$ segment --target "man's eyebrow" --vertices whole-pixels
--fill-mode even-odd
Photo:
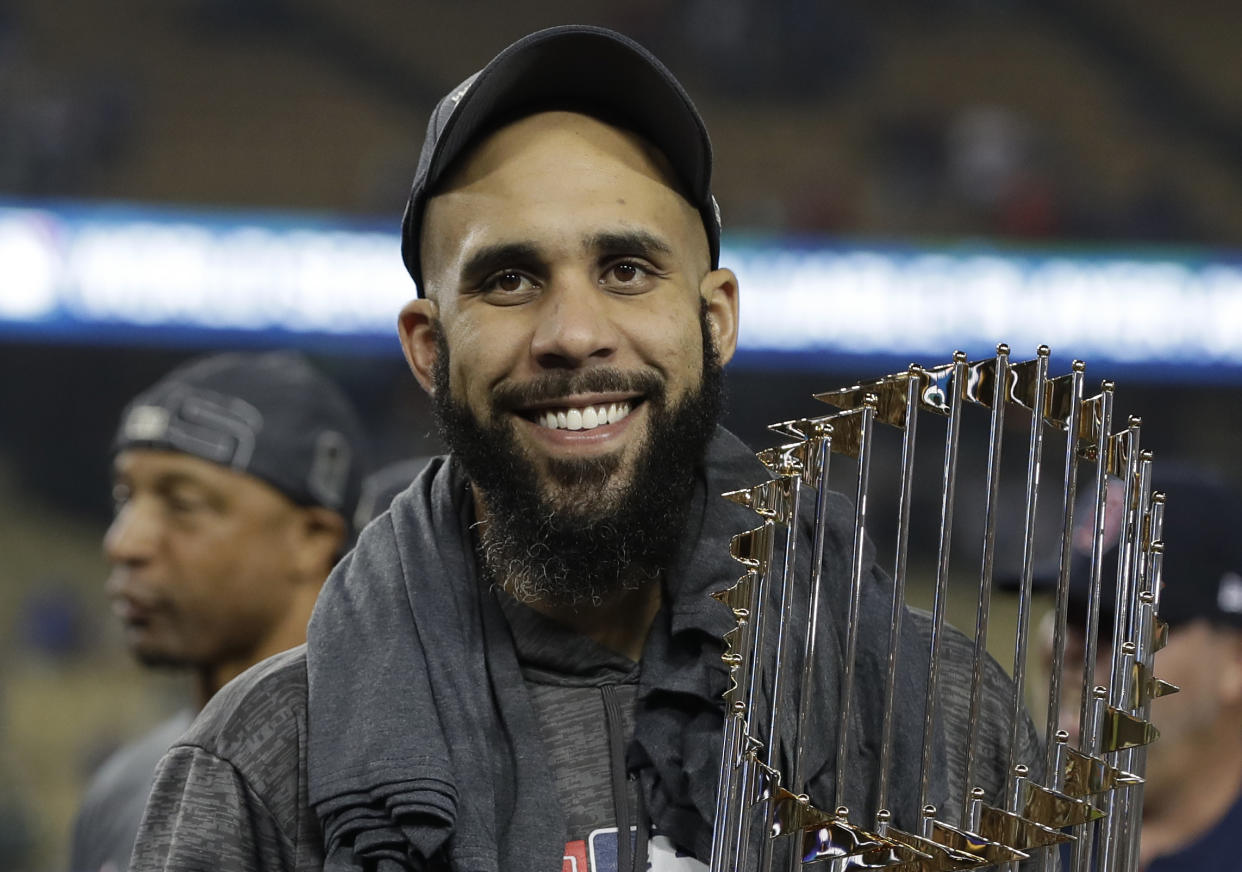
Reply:
[[[156,479],[156,486],[163,488],[193,487],[206,489],[210,488],[200,477],[184,472],[178,471],[160,472]]]
[[[224,507],[229,502],[225,493],[200,477],[189,473],[178,471],[171,471],[159,474],[153,485],[155,491],[163,496],[184,495],[188,494],[202,499],[210,506],[218,510]]]
[[[484,246],[469,255],[461,267],[460,274],[461,279],[468,284],[473,284],[493,273],[506,267],[525,266],[541,262],[540,252],[534,244],[527,242],[509,242]]]
[[[660,254],[668,256],[673,255],[673,248],[667,241],[649,232],[640,230],[612,231],[595,234],[585,240],[588,249],[604,254],[617,255],[629,254],[636,255],[651,255]]]

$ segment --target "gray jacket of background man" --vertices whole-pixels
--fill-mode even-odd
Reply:
[[[74,825],[69,872],[122,872],[127,868],[157,765],[163,756],[193,721],[193,712],[184,709],[109,756],[92,777]]]
[[[131,867],[134,872],[312,870],[327,868],[347,870],[388,858],[398,868],[425,868],[400,857],[429,856],[432,869],[548,870],[560,865],[565,828],[502,613],[474,567],[469,489],[456,463],[435,461],[366,531],[326,584],[306,648],[296,649],[258,665],[219,692],[161,764]],[[727,609],[707,595],[735,582],[741,569],[727,554],[730,536],[757,523],[757,515],[713,495],[756,484],[766,473],[741,442],[719,429],[700,472],[681,553],[667,572],[665,599],[644,653],[629,765],[639,777],[653,823],[684,847],[704,856],[716,780],[725,682],[720,635],[733,624]],[[872,808],[891,587],[867,546],[860,657],[846,796],[853,809]],[[916,827],[928,620],[912,611],[905,623],[890,797],[898,826]],[[930,799],[952,821],[960,808],[972,643],[954,631],[943,636],[938,731]],[[830,511],[816,699],[837,699],[853,511],[840,497]],[[1003,789],[1008,753],[1011,683],[990,659],[986,667],[977,782],[993,798]],[[822,804],[832,802],[836,730],[833,705],[812,707],[809,792]],[[1028,719],[1018,759],[1037,763],[1041,757],[1038,739]],[[802,555],[809,554],[810,523],[801,523]],[[467,695],[447,708],[436,704],[448,692]],[[456,648],[480,639],[483,652]]]

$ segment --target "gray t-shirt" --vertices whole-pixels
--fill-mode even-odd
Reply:
[[[618,787],[624,796],[631,843],[638,846],[638,826],[646,827],[648,867],[651,872],[697,872],[706,866],[681,850],[639,811],[637,781],[616,758],[618,751],[628,746],[633,735],[641,664],[606,648],[500,593],[496,594],[510,627],[524,680],[539,723],[544,756],[552,771],[567,829],[562,869],[580,872],[617,868],[621,825],[617,805]],[[610,706],[615,713],[615,721],[607,714]]]
[[[93,776],[86,791],[74,826],[70,865],[71,872],[123,872],[128,868],[134,843],[159,761],[193,720],[193,712],[187,709],[179,712],[133,742],[120,748],[106,760]]]

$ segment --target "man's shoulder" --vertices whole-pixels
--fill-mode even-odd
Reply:
[[[284,768],[281,763],[296,765],[305,743],[307,700],[307,679],[305,646],[301,645],[256,664],[227,684],[214,696],[174,747],[195,747],[227,761],[243,772],[259,768]]]
[[[189,727],[194,717],[189,710],[183,710],[170,717],[136,739],[124,745],[111,754],[92,776],[87,795],[87,801],[102,794],[111,795],[118,792],[128,793],[148,790],[157,764],[164,754]]]
[[[83,796],[74,827],[71,869],[98,869],[110,861],[122,869],[127,865],[131,849],[159,761],[190,724],[193,716],[189,710],[184,710],[162,722],[140,737],[116,750],[94,773]]]

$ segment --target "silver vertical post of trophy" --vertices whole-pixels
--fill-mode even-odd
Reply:
[[[1099,713],[1101,706],[1094,675],[1098,640],[1103,561],[1105,551],[1104,524],[1107,507],[1109,464],[1114,395],[1114,384],[1106,380],[1102,385],[1097,405],[1095,457],[1096,461],[1095,495],[1091,537],[1091,563],[1083,658],[1078,747],[1083,753],[1093,756],[1099,752]],[[1094,822],[1086,822],[1079,829],[1071,850],[1071,872],[1089,872],[1096,826]]]
[[[877,829],[882,834],[886,830],[890,816],[888,798],[888,788],[892,757],[893,710],[902,622],[905,606],[910,528],[919,397],[923,382],[924,373],[921,368],[913,365],[907,371],[901,454],[896,546],[888,655],[886,670],[879,775],[877,794]]]
[[[1000,345],[995,358],[987,459],[985,516],[982,561],[979,582],[966,745],[966,766],[963,782],[964,795],[962,805],[961,826],[970,830],[969,819],[976,779],[974,749],[977,745],[982,691],[983,667],[985,661],[995,556],[995,543],[999,504],[1000,474],[1005,412],[1010,375],[1008,346]]]
[[[926,808],[934,749],[935,723],[940,659],[939,650],[945,619],[951,539],[964,387],[967,368],[967,356],[959,351],[954,353],[948,423],[945,440],[937,567],[934,595],[927,691],[924,709],[923,736],[920,771],[919,806]],[[924,817],[924,826],[928,826],[928,819]]]

